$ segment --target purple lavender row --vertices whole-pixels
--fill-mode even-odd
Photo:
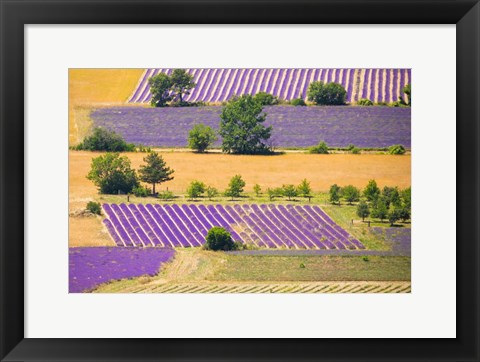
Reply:
[[[234,94],[238,95],[250,93],[255,94],[261,91],[271,93],[280,98],[288,100],[302,96],[306,99],[308,86],[311,81],[339,82],[347,89],[347,100],[350,102],[367,97],[368,90],[370,90],[370,100],[375,101],[385,101],[389,102],[396,101],[401,94],[403,87],[410,82],[411,77],[406,78],[401,76],[406,73],[410,74],[410,70],[393,69],[393,78],[391,75],[392,69],[366,69],[364,73],[363,86],[355,100],[353,97],[353,85],[356,84],[355,69],[253,69],[188,69],[187,71],[192,74],[197,85],[185,99],[187,101],[221,102],[230,99]],[[173,69],[148,69],[142,75],[138,85],[129,99],[129,103],[142,103],[149,102],[151,98],[148,82],[149,78],[162,72],[170,75]],[[384,75],[387,79],[384,93]],[[400,77],[400,87],[397,86],[398,77]],[[393,89],[392,94],[390,90],[391,85]],[[375,87],[377,80],[379,86]]]

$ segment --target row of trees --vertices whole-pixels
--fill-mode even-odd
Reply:
[[[340,205],[342,199],[350,205],[355,202],[359,202],[357,205],[357,216],[361,217],[363,222],[367,216],[379,219],[383,222],[383,220],[388,219],[392,225],[399,220],[408,221],[411,216],[411,188],[400,190],[396,187],[392,187],[386,186],[381,190],[378,186],[375,180],[370,180],[366,187],[362,191],[351,184],[340,188],[336,183],[330,187],[329,194],[329,201],[333,204]]]

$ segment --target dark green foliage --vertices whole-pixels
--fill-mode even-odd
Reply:
[[[401,212],[399,209],[393,208],[388,213],[388,219],[390,223],[390,226],[394,226],[395,222],[401,219]]]
[[[355,147],[351,149],[351,153],[354,154],[360,154],[360,149],[356,147]]]
[[[195,124],[189,133],[188,140],[189,147],[196,151],[201,153],[203,152],[214,143],[217,139],[215,131],[210,127],[203,124]]]
[[[253,187],[253,191],[254,191],[257,197],[260,196],[262,189],[261,191],[261,186],[259,184],[255,184]]]
[[[401,198],[403,206],[409,209],[411,208],[411,187],[408,188],[403,190],[400,193]]]
[[[171,100],[170,91],[172,86],[172,82],[170,78],[167,74],[163,73],[159,73],[158,75],[149,78],[148,82],[150,86],[150,91],[152,95],[151,102],[152,107],[162,107],[166,106],[167,102]]]
[[[398,187],[389,187],[385,186],[383,189],[382,194],[387,206],[387,209],[391,205],[398,207],[401,205],[401,201],[400,194],[398,190]]]
[[[215,197],[218,196],[219,193],[217,189],[211,186],[208,186],[206,189],[206,193],[209,200],[211,200]]]
[[[318,105],[344,105],[346,100],[347,93],[341,84],[331,82],[326,84],[321,81],[315,81],[310,83],[307,95],[308,99]]]
[[[347,146],[347,150],[350,151],[352,151],[355,147],[355,145],[354,144],[350,144]]]
[[[411,212],[410,208],[405,207],[407,206],[402,206],[399,210],[398,208],[399,214],[399,219],[400,219],[404,222],[408,221],[411,217]]]
[[[306,104],[303,98],[295,98],[290,101],[290,104],[294,106],[306,106]]]
[[[170,77],[171,83],[171,89],[174,94],[174,101],[178,101],[181,105],[183,102],[183,95],[189,95],[191,90],[196,86],[195,82],[193,81],[194,77],[183,69],[174,69]]]
[[[122,136],[118,134],[113,131],[110,131],[100,127],[98,127],[93,130],[93,134],[91,136],[87,136],[81,143],[73,149],[80,150],[96,151],[119,152],[135,152],[135,145],[126,143]]]
[[[365,98],[361,99],[356,103],[360,106],[373,106],[373,102],[369,99]]]
[[[206,189],[205,183],[195,180],[193,181],[192,181],[187,189],[187,194],[190,199],[195,199],[201,196],[202,196]]]
[[[379,219],[383,222],[383,220],[387,218],[388,214],[388,209],[384,199],[382,197],[378,197],[373,204],[371,212],[371,216],[374,218],[378,218]]]
[[[279,187],[280,188],[269,188],[267,189],[267,193],[269,197],[270,201],[271,201],[276,197],[282,197],[284,196],[283,191],[283,189]]]
[[[236,175],[230,180],[229,185],[225,192],[225,196],[233,198],[232,199],[232,200],[236,197],[240,197],[244,190],[242,189],[246,186],[245,182],[240,175]]]
[[[389,154],[396,155],[401,155],[405,154],[406,151],[404,146],[402,145],[393,145],[388,148],[388,150]]]
[[[125,156],[121,156],[117,153],[106,153],[106,154],[92,159],[91,169],[86,178],[90,180],[99,188],[99,193],[106,194],[116,194],[121,193],[126,194],[131,192],[133,188],[138,186],[139,184],[135,170],[132,170],[130,160]]]
[[[364,196],[366,197],[368,201],[374,201],[379,197],[381,192],[375,180],[370,180],[367,185],[363,192]]]
[[[342,195],[346,202],[347,201],[351,206],[352,202],[355,202],[359,201],[360,197],[360,190],[352,185],[349,185],[342,188]]]
[[[298,189],[298,194],[304,197],[309,198],[313,196],[311,194],[312,190],[310,184],[310,182],[306,180],[308,179],[303,179],[299,185],[297,189]]]
[[[306,267],[304,263],[300,263],[300,266],[299,267],[303,269]]]
[[[173,176],[170,176],[175,172],[171,168],[167,166],[165,160],[164,162],[163,157],[156,152],[150,152],[147,156],[143,158],[143,161],[146,162],[146,165],[141,165],[139,171],[140,176],[140,180],[144,182],[152,185],[153,194],[155,195],[155,185],[160,184],[167,181],[173,180]]]
[[[298,194],[297,188],[293,185],[291,184],[287,184],[289,185],[283,185],[282,187],[283,191],[283,195],[287,197],[289,201],[293,198],[295,198]]]
[[[278,103],[278,99],[277,97],[265,92],[259,92],[253,96],[253,99],[262,106],[266,106],[279,104]]]
[[[238,154],[266,154],[273,153],[266,143],[271,136],[272,126],[266,127],[263,124],[266,118],[266,114],[262,113],[262,105],[255,101],[251,95],[242,95],[244,96],[232,98],[223,108],[221,115],[220,129],[219,134],[223,137],[222,148],[223,152]]]
[[[329,192],[329,201],[333,204],[338,204],[340,205],[341,192],[341,188],[336,184],[335,184],[331,186]]]
[[[87,203],[86,210],[90,211],[92,214],[101,215],[101,204],[97,202],[91,201]]]
[[[139,185],[139,186],[132,189],[132,193],[137,197],[146,197],[150,195],[151,194],[151,190],[149,188]]]
[[[314,146],[309,149],[309,153],[316,154],[327,154],[329,153],[328,149],[328,145],[323,141],[322,141],[316,146]]]
[[[203,249],[216,251],[221,250],[227,251],[230,250],[234,250],[235,244],[230,234],[227,230],[222,227],[214,226],[208,232],[206,238],[206,242]]]
[[[356,209],[357,216],[361,217],[362,219],[363,222],[367,216],[368,217],[370,214],[370,210],[368,205],[365,201],[361,200],[357,206],[357,211]]]
[[[406,104],[409,106],[411,106],[411,85],[409,84],[407,84],[403,89],[402,91],[408,96],[408,102]]]
[[[142,145],[137,145],[137,151],[139,152],[143,152],[147,153],[152,152],[152,151],[151,147],[147,147]]]

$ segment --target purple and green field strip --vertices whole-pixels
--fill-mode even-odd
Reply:
[[[194,247],[203,245],[208,230],[215,226],[223,227],[229,231],[235,241],[255,245],[262,248],[321,249],[343,249],[354,250],[365,249],[364,245],[334,222],[321,208],[316,206],[268,205],[207,205],[167,205],[103,204],[106,217],[104,222],[108,231],[118,246],[146,247],[151,246],[168,247]],[[129,230],[128,234],[123,230]]]

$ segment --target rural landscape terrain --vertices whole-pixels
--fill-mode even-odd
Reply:
[[[261,68],[159,69],[69,69],[69,293],[411,293],[411,69],[265,69]]]

